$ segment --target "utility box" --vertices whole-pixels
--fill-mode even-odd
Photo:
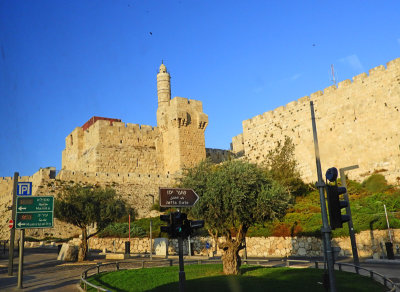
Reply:
[[[125,254],[130,254],[130,241],[126,241],[125,244]]]
[[[154,246],[155,254],[158,255],[167,256],[168,254],[168,238],[155,238],[154,241]]]
[[[391,260],[394,260],[393,244],[392,242],[385,242],[386,250],[387,254],[387,258]]]

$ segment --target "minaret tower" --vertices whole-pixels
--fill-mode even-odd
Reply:
[[[159,69],[159,73],[157,75],[157,82],[158,102],[158,106],[161,107],[165,105],[169,105],[169,102],[171,98],[171,93],[170,76],[165,65],[162,63]]]

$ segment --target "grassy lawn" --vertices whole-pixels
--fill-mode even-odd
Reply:
[[[323,271],[311,268],[307,269],[275,268],[269,268],[245,265],[241,267],[242,276],[226,276],[222,274],[222,264],[212,265],[185,265],[186,283],[185,291],[204,291],[209,292],[216,291],[220,292],[225,291],[294,291],[298,292],[305,291],[325,291],[321,283]],[[177,266],[169,267],[152,268],[128,270],[116,272],[104,273],[90,277],[89,280],[92,283],[113,291],[179,291],[179,278],[178,273],[179,269]],[[345,292],[348,291],[372,291],[377,292],[386,290],[383,286],[366,277],[360,276],[356,274],[336,271],[337,291]]]

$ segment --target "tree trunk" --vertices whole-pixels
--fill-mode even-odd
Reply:
[[[222,246],[223,252],[224,252],[222,257],[223,265],[223,270],[224,274],[229,275],[238,275],[239,273],[239,269],[241,265],[241,259],[239,255],[240,246],[237,242],[233,241],[226,241]]]
[[[246,225],[240,225],[236,234],[236,238],[232,237],[231,231],[227,231],[226,236],[225,235],[226,241],[218,246],[225,252],[222,257],[223,265],[223,270],[224,274],[229,275],[238,275],[241,264],[241,259],[239,255],[239,251],[245,247],[244,241],[248,228]]]
[[[86,227],[82,227],[84,228],[81,228],[82,232],[82,238],[80,246],[79,245],[78,261],[83,261],[87,259],[88,244],[87,241],[87,232]]]

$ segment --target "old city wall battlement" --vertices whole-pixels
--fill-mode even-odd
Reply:
[[[128,183],[145,184],[149,184],[161,181],[174,181],[178,176],[169,174],[137,173],[117,173],[87,172],[79,171],[61,170],[58,175],[57,178],[64,181],[70,181],[90,183],[94,184],[99,182],[104,183]]]
[[[156,152],[156,142],[160,135],[159,131],[157,127],[119,122],[111,122],[104,120],[97,120],[91,127],[84,131],[81,127],[76,128],[66,139],[66,147],[63,153],[62,169],[92,172],[146,172],[155,173],[159,172],[162,167],[162,163],[160,155]]]
[[[357,164],[361,167],[348,173],[351,178],[359,179],[375,170],[383,171],[389,181],[394,182],[400,177],[400,135],[398,131],[400,120],[400,58],[387,63],[387,68],[381,65],[368,71],[369,75],[363,73],[354,77],[353,81],[345,80],[335,85],[316,92],[273,110],[243,121],[243,133],[232,139],[233,152],[242,152],[250,161],[257,162],[265,158],[268,151],[276,146],[276,142],[287,136],[291,137],[296,146],[296,158],[305,181],[312,181],[316,179],[316,173],[310,107],[310,100],[314,102],[315,112],[322,165],[324,169],[334,166],[339,168]]]
[[[158,128],[146,125],[132,124],[131,123],[115,122],[111,125],[108,121],[102,120],[97,120],[91,127],[84,131],[81,127],[77,127],[70,135],[66,137],[66,148],[71,149],[79,149],[84,150],[97,145],[101,140],[101,144],[113,146],[121,144],[122,145],[144,147],[154,146],[154,141],[159,135]]]

